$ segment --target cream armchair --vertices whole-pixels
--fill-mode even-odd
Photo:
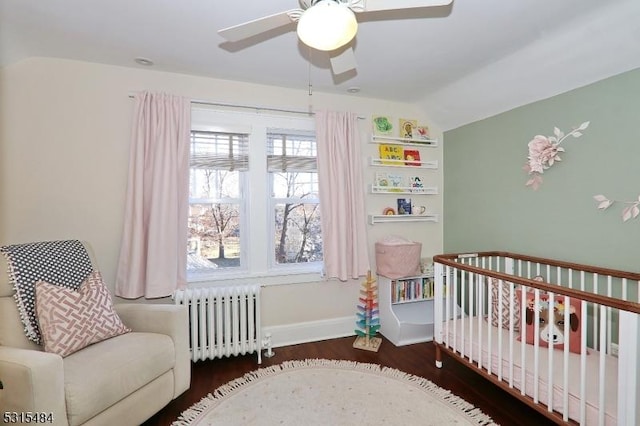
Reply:
[[[40,416],[40,422],[59,425],[139,425],[190,387],[190,363],[187,310],[184,306],[134,303],[115,305],[122,322],[133,331],[91,345],[64,358],[56,354],[44,352],[42,348],[26,338],[14,297],[14,290],[9,282],[6,259],[0,254],[0,379],[4,389],[0,389],[0,415],[19,416]],[[91,248],[85,243],[95,267],[96,263]]]

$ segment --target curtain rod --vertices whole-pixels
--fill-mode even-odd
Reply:
[[[225,103],[202,100],[193,99],[190,101],[192,104],[196,104],[212,106],[220,106],[224,107],[237,108],[250,109],[258,111],[268,111],[289,113],[296,114],[307,115],[311,116],[316,114],[311,111],[305,111],[284,109],[269,107],[264,107],[254,106],[239,104]],[[133,94],[129,94],[129,98],[133,98],[136,96]],[[361,120],[366,118],[362,116],[356,117]]]

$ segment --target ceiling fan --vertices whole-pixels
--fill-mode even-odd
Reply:
[[[333,73],[337,75],[356,68],[355,56],[352,48],[340,49],[351,41],[355,37],[358,25],[355,14],[361,14],[372,12],[441,6],[449,5],[454,0],[299,0],[300,8],[290,10],[278,13],[219,30],[219,34],[228,41],[235,42],[287,25],[293,22],[297,22],[297,34],[302,42],[315,49],[330,52],[331,65]]]

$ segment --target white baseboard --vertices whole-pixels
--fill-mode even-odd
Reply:
[[[338,318],[276,326],[271,326],[263,327],[262,332],[263,338],[266,333],[271,333],[271,337],[272,347],[279,347],[297,344],[351,336],[355,336],[355,316],[350,316]]]

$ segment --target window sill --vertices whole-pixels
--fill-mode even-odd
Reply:
[[[319,282],[324,280],[321,274],[320,269],[314,270],[307,268],[303,270],[299,269],[284,269],[260,272],[236,271],[210,273],[190,274],[187,279],[189,287],[197,287],[201,284],[241,284],[259,284],[263,286],[282,285],[304,283]]]

